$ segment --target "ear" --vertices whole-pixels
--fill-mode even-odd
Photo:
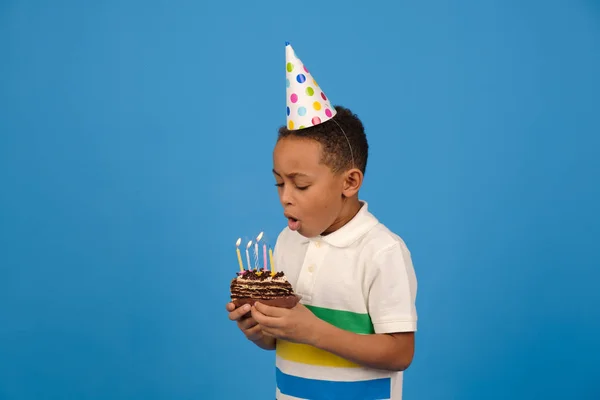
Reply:
[[[362,172],[358,168],[354,168],[349,170],[344,173],[343,185],[343,189],[342,194],[346,197],[351,197],[355,196],[358,192],[362,185],[364,176]]]

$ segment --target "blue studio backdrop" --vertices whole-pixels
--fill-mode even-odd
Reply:
[[[0,0],[0,399],[270,399],[274,397],[274,354],[254,348],[226,317],[229,281],[238,269],[234,241],[264,232],[272,245],[284,223],[270,169],[277,127],[285,123],[284,43],[288,40],[335,104],[343,104],[358,113],[366,127],[372,151],[362,196],[376,215],[404,238],[412,253],[419,281],[417,350],[414,362],[405,375],[405,399],[598,399],[600,307],[599,281],[600,83],[600,4],[596,1],[404,1],[380,3],[294,2],[26,1]]]

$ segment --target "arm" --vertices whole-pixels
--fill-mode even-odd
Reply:
[[[395,241],[394,243],[379,251],[370,262],[368,277],[369,286],[368,303],[368,311],[373,323],[375,334],[369,335],[358,335],[335,327],[327,323],[319,324],[313,345],[361,365],[378,369],[393,370],[406,370],[412,362],[414,354],[414,340],[417,316],[415,307],[416,293],[416,280],[410,254],[403,241]]]

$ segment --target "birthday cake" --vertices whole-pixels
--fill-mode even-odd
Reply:
[[[230,288],[232,302],[238,307],[247,304],[253,305],[257,301],[267,305],[285,308],[292,308],[298,303],[299,299],[295,294],[291,285],[282,271],[277,272],[254,270],[246,270],[237,274],[239,275],[231,281]]]

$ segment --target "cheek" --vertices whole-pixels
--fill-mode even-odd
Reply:
[[[312,210],[311,214],[319,217],[320,218],[325,218],[330,215],[336,212],[338,205],[339,200],[340,202],[340,197],[330,191],[322,190],[318,190],[314,192],[314,196],[311,202],[310,201]]]

